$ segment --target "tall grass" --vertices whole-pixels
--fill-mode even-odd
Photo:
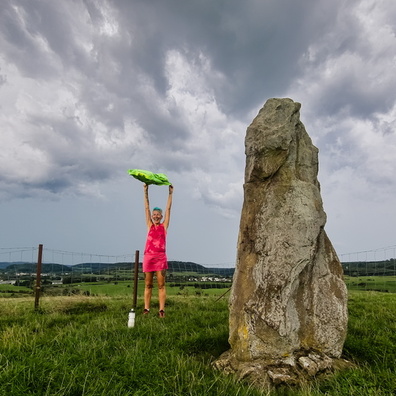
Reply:
[[[0,306],[0,395],[90,395],[94,396],[129,395],[267,395],[213,369],[210,363],[228,348],[228,311],[226,297],[217,301],[215,297],[181,296],[169,296],[165,320],[158,318],[154,311],[147,316],[137,315],[135,328],[127,329],[127,318],[131,303],[129,297],[121,295],[110,297],[88,297],[80,296],[43,298],[40,303],[40,311],[33,312],[33,298],[3,299]],[[302,389],[283,390],[273,391],[271,395],[392,395],[396,392],[395,377],[396,341],[395,336],[396,296],[384,293],[354,292],[350,295],[349,307],[350,311],[349,333],[345,346],[345,357],[356,363],[356,369],[341,372],[322,382],[313,383]]]

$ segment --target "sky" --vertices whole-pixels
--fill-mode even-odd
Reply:
[[[268,99],[287,97],[301,104],[301,120],[319,152],[319,180],[327,221],[325,229],[339,256],[352,259],[348,254],[392,247],[390,255],[394,257],[396,242],[396,2],[392,0],[167,0],[2,0],[0,22],[0,249],[42,245],[49,251],[81,252],[102,255],[142,254],[146,235],[142,183],[128,175],[128,169],[143,169],[166,174],[174,186],[172,213],[168,235],[168,259],[210,265],[234,266],[236,258],[245,166],[244,141],[246,129]],[[149,186],[150,205],[164,207],[168,193],[167,186]]]

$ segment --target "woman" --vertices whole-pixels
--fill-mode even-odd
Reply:
[[[155,207],[150,214],[150,210],[148,192],[148,185],[144,184],[145,211],[148,233],[144,252],[143,267],[143,271],[145,274],[145,280],[144,303],[145,307],[143,313],[147,315],[150,311],[150,306],[152,294],[154,273],[156,274],[158,286],[159,302],[159,317],[165,318],[165,308],[166,294],[165,283],[166,271],[168,267],[166,252],[166,235],[170,220],[170,215],[172,202],[173,186],[169,185],[169,193],[163,222],[160,221],[163,219],[162,209]]]

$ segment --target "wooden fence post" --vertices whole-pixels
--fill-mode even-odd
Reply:
[[[37,310],[39,306],[39,302],[41,285],[41,281],[42,263],[42,257],[43,245],[39,243],[38,253],[38,257],[36,274],[35,295],[35,310]]]
[[[133,304],[133,309],[136,309],[137,302],[137,298],[138,280],[138,273],[139,267],[138,269],[139,263],[139,250],[136,250],[135,252],[135,256],[134,275],[134,285]]]

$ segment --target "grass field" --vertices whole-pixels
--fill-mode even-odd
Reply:
[[[78,290],[82,293],[86,292],[92,296],[105,296],[109,297],[118,296],[130,296],[132,302],[134,284],[132,281],[120,281],[116,282],[98,282],[63,285],[52,287],[43,286],[45,293],[59,292],[61,295],[63,290]],[[167,295],[172,296],[180,295],[187,296],[201,295],[208,296],[219,296],[226,292],[232,286],[230,284],[223,288],[217,288],[199,289],[192,286],[178,286],[172,287],[172,283],[170,281],[167,286]],[[0,285],[0,297],[14,297],[23,296],[23,292],[32,294],[32,289],[23,286],[5,285]],[[139,279],[138,286],[138,294],[143,294],[144,286],[144,281]],[[3,293],[6,291],[10,291],[7,293]],[[156,286],[154,283],[154,289]]]
[[[362,276],[358,277],[344,276],[345,281],[349,290],[381,291],[386,292],[396,293],[396,276]]]
[[[108,285],[102,290],[96,289],[97,296],[46,297],[41,299],[39,311],[33,312],[34,299],[30,297],[1,299],[0,308],[0,396],[27,395],[110,395],[228,395],[267,395],[212,369],[210,363],[228,348],[228,319],[227,298],[217,299],[226,289],[209,291],[214,294],[197,296],[194,289],[183,294],[184,290],[169,290],[166,319],[159,319],[154,313],[147,317],[137,314],[135,328],[127,328],[128,312],[131,306],[131,287],[121,282],[116,285]],[[344,350],[344,357],[356,363],[356,369],[341,372],[323,382],[314,383],[301,389],[274,391],[271,395],[357,395],[388,396],[396,394],[396,374],[395,370],[396,354],[396,295],[387,293],[351,291],[349,301],[350,318],[348,335]],[[139,310],[142,302],[139,298]]]

